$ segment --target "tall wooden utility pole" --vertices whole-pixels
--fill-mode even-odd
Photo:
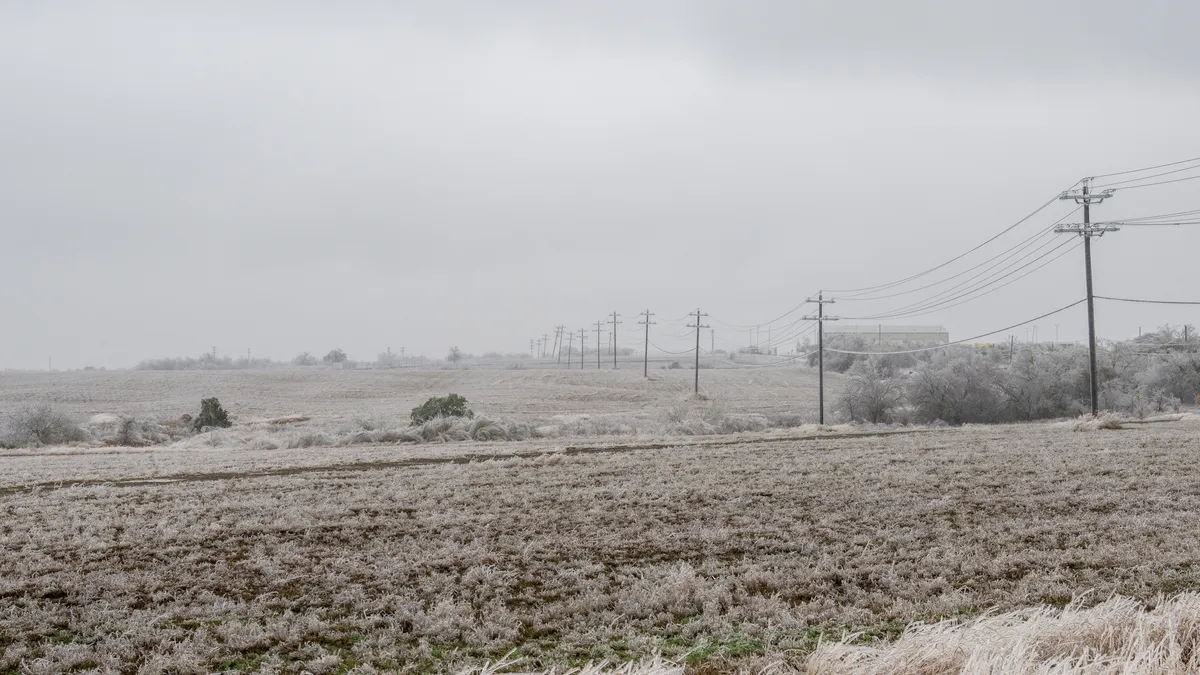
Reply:
[[[596,328],[594,330],[596,333],[597,346],[596,350],[597,366],[598,371],[601,367],[601,344],[600,340],[603,330],[602,325],[603,321],[596,321],[595,324]]]
[[[701,318],[709,315],[701,313],[700,308],[695,312],[696,320],[696,324],[687,326],[696,328],[695,366],[695,378],[694,391],[698,396],[699,361],[700,343],[700,330],[703,328],[710,328],[710,326],[701,324]]]
[[[581,371],[584,367],[585,345],[586,333],[586,329],[582,328],[581,327],[580,331],[581,355],[580,357]]]
[[[546,354],[546,347],[549,343],[549,334],[543,334],[542,347],[542,358],[545,358]]]
[[[649,326],[656,324],[649,318],[655,315],[647,309],[647,310],[640,315],[645,318],[638,323],[645,326],[644,364],[644,377],[648,377],[648,349],[649,343],[648,339],[649,333]]]
[[[574,332],[572,331],[568,333],[568,369],[570,369],[571,363],[571,358],[573,350],[573,342]],[[561,355],[560,357],[560,364],[561,362]]]
[[[1084,220],[1083,224],[1070,224],[1056,226],[1054,232],[1078,234],[1084,238],[1085,273],[1086,282],[1089,343],[1089,368],[1091,403],[1092,415],[1098,414],[1098,385],[1093,283],[1091,252],[1091,240],[1093,236],[1099,237],[1108,232],[1119,231],[1120,227],[1112,223],[1092,225],[1090,218],[1090,207],[1092,203],[1101,203],[1104,199],[1113,196],[1114,190],[1109,189],[1098,192],[1091,192],[1091,178],[1084,178],[1081,192],[1069,191],[1060,195],[1060,199],[1073,201],[1083,206]]]
[[[618,320],[619,313],[613,312],[609,322],[612,326],[611,340],[613,351],[613,358],[614,370],[618,369],[617,354],[617,325],[624,323]]]
[[[824,354],[823,337],[823,325],[825,321],[835,321],[838,317],[825,316],[823,310],[824,304],[834,304],[835,300],[824,300],[823,292],[819,292],[816,298],[809,298],[807,302],[815,302],[818,306],[818,312],[815,316],[811,315],[807,316],[804,320],[816,320],[818,324],[818,333],[819,337],[818,346],[819,390],[819,424],[824,425],[825,421],[824,386],[823,359]]]

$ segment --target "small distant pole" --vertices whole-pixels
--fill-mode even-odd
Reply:
[[[572,357],[573,349],[573,342],[574,332],[572,331],[567,334],[569,339],[568,346],[568,369],[570,369]],[[559,360],[561,364],[561,354]]]
[[[644,317],[644,320],[639,321],[639,325],[645,325],[644,365],[644,377],[648,377],[648,347],[649,343],[648,339],[649,331],[649,326],[656,324],[649,318],[655,315],[647,309],[640,315]]]
[[[1010,334],[1010,363],[1012,363],[1015,350],[1015,336]]]
[[[600,337],[603,330],[601,321],[595,321],[596,328],[595,328],[597,343],[597,348],[596,352],[597,362],[597,369],[601,369],[601,354]]]
[[[546,347],[549,343],[549,334],[543,334],[542,347],[542,358],[545,358],[546,354]]]
[[[530,355],[532,359],[534,357],[535,341],[535,340],[531,338],[530,341]]]
[[[614,370],[618,369],[617,354],[617,325],[624,323],[618,320],[619,314],[614,311],[611,315],[611,319],[609,322],[612,326],[611,338],[613,357]]]
[[[695,313],[696,319],[696,324],[687,326],[696,328],[695,366],[694,387],[694,393],[698,395],[699,362],[700,342],[700,330],[703,328],[710,328],[710,326],[701,324],[701,318],[709,315],[700,312],[699,307]]]
[[[581,328],[579,332],[580,333],[581,351],[581,359],[580,357],[581,370],[584,369],[585,344],[586,334],[586,329]]]

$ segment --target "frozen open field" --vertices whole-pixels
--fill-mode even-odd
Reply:
[[[574,370],[542,369],[509,370],[485,369],[417,371],[391,370],[333,370],[321,368],[239,371],[100,371],[53,373],[31,372],[0,372],[0,416],[29,403],[48,401],[80,418],[106,413],[172,417],[198,412],[200,398],[216,396],[236,419],[301,414],[322,421],[381,415],[403,417],[427,398],[454,392],[466,397],[475,411],[497,417],[527,420],[559,414],[588,414],[647,415],[692,393],[694,370],[651,370],[649,380],[642,377],[641,364],[623,363],[620,370]],[[737,412],[815,414],[817,395],[815,371],[806,367],[747,369],[701,369],[701,391]],[[827,385],[836,389],[841,378],[827,375]]]
[[[821,632],[891,638],[909,622],[1045,604],[1061,607],[1078,593],[1102,599],[1113,592],[1148,601],[1200,586],[1195,565],[1200,553],[1200,423],[1188,416],[1180,421],[1079,434],[1065,424],[925,430],[880,435],[798,429],[718,437],[383,446],[318,449],[151,449],[12,455],[0,463],[0,672],[55,672],[93,669],[132,672],[455,670],[517,650],[526,668],[648,656],[690,657],[693,668],[717,667],[760,653],[801,668]],[[238,415],[312,414],[351,417],[363,410],[403,413],[425,396],[458,390],[482,410],[504,416],[594,412],[640,414],[684,396],[691,373],[659,373],[662,379],[644,383],[632,373],[488,372],[470,371],[399,376],[388,373],[103,373],[3,376],[2,405],[51,396],[75,412],[189,412],[202,395],[218,395]],[[702,371],[706,388],[746,411],[811,403],[810,372],[796,371]],[[808,666],[836,672],[844,667],[814,660]]]

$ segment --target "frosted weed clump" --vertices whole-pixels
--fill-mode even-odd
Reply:
[[[841,641],[821,644],[806,661],[807,671],[843,675],[922,675],[928,673],[977,673],[1089,675],[1097,672],[1127,675],[1164,675],[1194,673],[1200,670],[1200,594],[1185,593],[1168,600],[1159,599],[1151,609],[1134,599],[1117,596],[1088,609],[1075,602],[1063,609],[1041,607],[985,616],[965,621],[951,620],[930,624],[912,624],[897,641],[879,646],[855,644],[859,636],[851,635]]]
[[[1070,425],[1073,430],[1082,432],[1102,430],[1119,430],[1124,429],[1121,423],[1121,419],[1118,415],[1108,412],[1104,412],[1094,416],[1086,415],[1081,417]]]
[[[22,408],[9,415],[3,434],[0,438],[0,444],[9,447],[37,447],[82,442],[88,439],[88,434],[67,415],[49,404],[45,403]]]

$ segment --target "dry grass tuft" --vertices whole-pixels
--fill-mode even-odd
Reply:
[[[587,664],[581,667],[565,668],[552,668],[547,670],[531,671],[525,675],[591,675],[683,675],[684,669],[680,666],[657,655],[645,660],[616,664],[605,661]],[[458,675],[521,675],[525,671],[512,670],[521,663],[521,658],[514,658],[515,650],[496,662],[487,662],[482,666],[461,670]]]
[[[1073,425],[1073,430],[1083,432],[1101,430],[1121,430],[1125,428],[1122,424],[1120,419],[1116,414],[1105,412],[1094,416],[1090,415],[1081,416]]]
[[[280,426],[284,425],[301,423],[311,421],[312,417],[298,416],[285,416],[272,419],[266,421],[268,424]]]
[[[806,659],[806,672],[844,675],[974,673],[1090,675],[1112,674],[1135,675],[1196,673],[1200,668],[1200,593],[1184,593],[1150,608],[1133,599],[1117,596],[1088,609],[1075,602],[1063,609],[1043,607],[985,616],[967,621],[952,620],[931,624],[912,624],[896,642],[880,647],[854,644],[858,636],[852,635],[840,642],[822,644]]]

